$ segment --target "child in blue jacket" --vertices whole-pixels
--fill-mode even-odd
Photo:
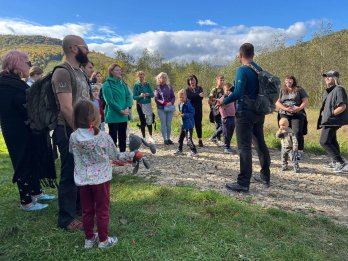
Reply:
[[[174,154],[175,155],[182,155],[183,143],[184,138],[186,137],[187,143],[191,151],[187,155],[191,157],[198,156],[197,150],[193,142],[192,137],[194,125],[194,116],[195,110],[187,98],[186,92],[183,89],[178,92],[179,101],[179,105],[178,106],[179,112],[178,114],[181,118],[181,125],[179,139],[178,144],[179,142],[179,147]]]

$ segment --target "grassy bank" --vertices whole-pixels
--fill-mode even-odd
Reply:
[[[348,228],[334,224],[326,218],[312,218],[299,214],[276,209],[264,209],[245,201],[239,201],[212,191],[208,192],[200,192],[196,189],[185,187],[170,187],[153,185],[137,177],[116,175],[112,182],[111,193],[110,234],[116,234],[120,240],[117,246],[106,251],[101,251],[95,248],[90,250],[83,249],[83,232],[68,233],[57,228],[57,202],[50,203],[49,208],[36,213],[25,213],[19,209],[18,191],[12,181],[12,167],[3,140],[0,138],[0,191],[1,195],[0,200],[0,260],[147,260],[344,260],[348,255]],[[54,188],[46,191],[56,194]]]
[[[305,150],[309,152],[318,153],[325,153],[319,143],[320,131],[316,129],[319,110],[318,108],[310,108],[306,110],[309,123],[308,124],[308,133],[305,137]],[[268,115],[267,114],[264,127],[265,139],[270,149],[271,148],[280,148],[280,141],[275,138],[275,134],[278,128],[277,121],[277,112],[272,114]],[[209,109],[208,102],[204,99],[203,106],[203,138],[207,140],[213,134],[214,130],[214,124],[209,122]],[[348,155],[348,142],[347,138],[348,132],[348,126],[343,126],[338,132],[338,140],[343,154]],[[177,136],[179,132],[180,118],[176,116],[173,121],[172,128],[173,126],[173,135]],[[136,110],[134,110],[133,113],[134,117],[134,121],[131,123],[134,128],[139,121],[138,116]],[[157,117],[157,132],[160,132],[160,122]],[[233,144],[236,144],[235,135],[234,135],[232,140]],[[194,137],[196,137],[196,133],[194,131]],[[155,107],[154,109],[155,113],[157,114]]]

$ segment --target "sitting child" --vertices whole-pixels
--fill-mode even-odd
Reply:
[[[235,126],[235,112],[236,114],[235,102],[233,102],[226,105],[219,106],[219,110],[221,117],[222,124],[222,128],[224,139],[224,153],[227,154],[236,154],[236,151],[232,150],[230,146],[231,140],[234,132]],[[224,97],[229,96],[231,93],[232,84],[230,83],[224,83]]]
[[[287,119],[282,117],[279,121],[279,125],[280,127],[276,134],[277,138],[281,139],[281,151],[282,169],[283,171],[288,169],[288,160],[289,156],[290,158],[293,163],[294,172],[297,173],[299,172],[299,166],[297,154],[298,152],[298,142],[294,133],[290,127],[289,129],[289,123]]]
[[[108,248],[114,246],[118,241],[117,237],[109,237],[108,232],[110,197],[110,181],[112,178],[112,166],[110,160],[116,160],[126,162],[133,162],[133,160],[140,160],[139,156],[140,152],[125,152],[121,153],[117,150],[111,137],[106,133],[99,130],[100,120],[100,114],[92,102],[85,100],[80,100],[74,107],[74,127],[75,131],[71,134],[69,145],[69,151],[73,154],[75,166],[74,169],[74,179],[76,184],[80,189],[80,196],[82,212],[83,226],[85,234],[85,248],[91,248],[99,242],[98,248]],[[94,229],[95,217],[97,226],[97,233],[94,233]]]
[[[183,143],[184,138],[186,137],[187,143],[191,151],[188,154],[188,156],[198,156],[198,154],[195,146],[193,142],[192,137],[194,125],[194,116],[195,110],[187,98],[186,92],[183,89],[178,92],[179,102],[178,109],[179,107],[179,112],[178,114],[181,118],[181,125],[178,144],[179,142],[179,147],[174,154],[175,155],[182,155]]]

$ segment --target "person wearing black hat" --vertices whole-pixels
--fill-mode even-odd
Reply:
[[[327,86],[325,94],[324,92],[323,102],[321,107],[317,125],[317,129],[322,129],[320,139],[320,144],[333,160],[329,163],[324,165],[326,168],[331,169],[335,173],[340,173],[348,169],[348,163],[345,162],[341,155],[339,146],[336,134],[338,129],[342,126],[348,124],[347,95],[344,87],[339,85],[339,72],[331,70],[326,73],[322,74],[325,80]]]

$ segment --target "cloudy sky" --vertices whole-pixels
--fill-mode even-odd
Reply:
[[[141,1],[130,0],[120,1],[101,0],[97,1],[85,1],[77,0],[73,1],[61,0],[41,1],[43,0],[29,1],[14,0],[3,3],[0,12],[0,34],[31,35],[43,35],[61,39],[68,34],[75,34],[83,36],[91,49],[113,57],[116,50],[121,50],[130,54],[136,58],[140,55],[144,48],[154,51],[158,51],[166,60],[205,61],[220,64],[231,60],[237,53],[239,46],[245,42],[252,42],[258,49],[267,48],[282,39],[289,45],[299,40],[309,40],[322,24],[332,23],[332,31],[338,31],[347,28],[346,10],[348,9],[348,1],[331,0],[329,6],[327,1],[320,0],[312,1],[295,0],[289,1],[260,0],[238,1],[229,0],[215,1],[184,1],[180,0],[168,2],[155,0]]]

